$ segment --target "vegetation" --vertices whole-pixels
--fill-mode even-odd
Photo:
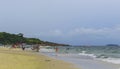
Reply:
[[[24,43],[31,44],[40,44],[44,41],[39,40],[41,39],[33,38],[26,38],[26,42]]]
[[[5,45],[8,44],[10,44],[21,43],[25,42],[26,39],[18,34],[18,35],[6,33],[7,32],[0,32],[0,43]]]
[[[37,38],[30,38],[24,37],[22,33],[16,34],[12,34],[4,32],[0,32],[0,44],[6,45],[9,44],[18,44],[22,43],[31,44],[39,44],[43,45],[47,46],[45,45],[56,46],[67,46],[64,44],[60,44],[46,41],[43,41]]]

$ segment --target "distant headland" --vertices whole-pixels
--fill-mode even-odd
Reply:
[[[117,44],[108,44],[105,46],[120,46]]]
[[[31,45],[34,44],[39,44],[45,46],[70,46],[67,44],[61,44],[47,41],[44,41],[37,38],[32,38],[24,37],[24,34],[20,33],[16,34],[13,34],[5,32],[0,32],[0,44],[4,45],[13,44],[18,44],[23,43]]]

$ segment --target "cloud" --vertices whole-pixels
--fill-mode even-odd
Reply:
[[[100,44],[115,43],[119,43],[120,39],[120,25],[112,27],[96,28],[87,28],[83,27],[79,28],[81,27],[77,28],[74,28],[70,30],[69,28],[69,30],[55,29],[51,29],[47,31],[42,31],[37,33],[31,36],[35,36],[41,39],[50,41],[63,43],[74,44],[89,44],[87,45],[92,44]]]
[[[58,36],[62,36],[63,34],[64,33],[60,30],[56,29],[57,30],[50,30],[42,32],[41,32],[35,35],[44,36],[53,36],[51,37],[56,36],[54,37]]]
[[[83,35],[92,36],[90,35],[95,36],[93,35],[98,36],[104,36],[109,37],[107,36],[112,37],[116,37],[120,35],[120,25],[110,28],[106,27],[102,28],[87,28],[83,27],[79,28],[73,28],[75,29],[65,31],[60,29],[56,29],[45,31],[35,34],[35,35],[42,36],[46,36],[59,37],[69,37],[73,36],[71,37],[78,36],[85,36]]]
[[[69,34],[73,36],[74,35],[111,35],[115,34],[113,35],[119,34],[120,36],[120,26],[116,26],[118,27],[108,28],[98,28],[100,29],[94,28],[76,28],[70,31]]]
[[[77,35],[81,34],[82,35],[86,35],[89,34],[87,35],[92,34],[96,35],[99,34],[105,34],[110,32],[110,29],[108,28],[99,29],[91,28],[77,28],[71,31],[70,32],[69,34],[73,35]]]

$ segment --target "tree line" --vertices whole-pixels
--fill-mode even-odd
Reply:
[[[24,37],[22,33],[17,34],[13,34],[5,32],[0,32],[0,44],[6,45],[11,44],[15,44],[19,43],[17,44],[21,43],[32,44],[39,44],[43,45],[47,46],[45,45],[56,46],[66,46],[66,44],[60,44],[52,42],[44,41],[41,40],[37,38],[30,38]],[[67,46],[68,46],[68,45],[67,44]]]

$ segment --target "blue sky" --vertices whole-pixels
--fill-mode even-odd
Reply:
[[[119,10],[120,4],[120,0],[1,0],[0,3],[0,30],[1,32],[18,33],[20,32],[25,34],[26,37],[34,37],[39,38],[46,41],[50,41],[54,42],[63,43],[75,45],[97,45],[114,44],[120,44],[120,36],[119,38],[120,32],[120,8]]]

